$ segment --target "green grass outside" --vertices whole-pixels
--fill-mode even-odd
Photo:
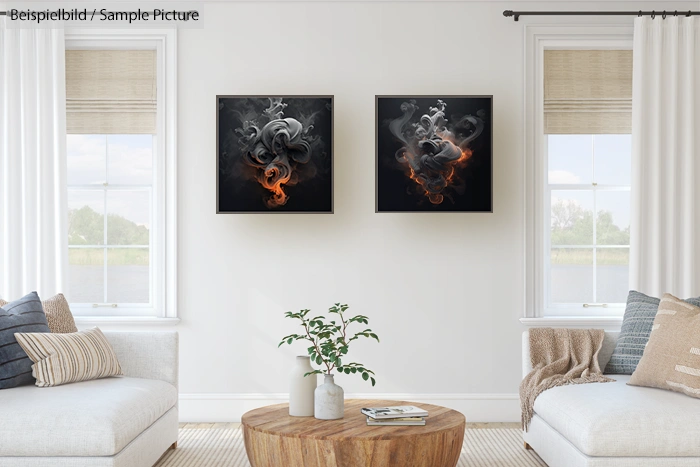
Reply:
[[[593,249],[551,249],[551,264],[556,265],[593,265]],[[625,265],[629,264],[629,249],[625,248],[611,248],[607,249],[597,249],[597,265]]]
[[[149,251],[145,248],[139,248],[137,249],[107,249],[107,257],[108,265],[140,265],[149,266]],[[69,248],[69,265],[97,266],[102,266],[104,263],[104,250],[96,248],[87,248],[83,249]]]

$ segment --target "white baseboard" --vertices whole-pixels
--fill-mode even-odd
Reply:
[[[520,406],[518,394],[406,394],[400,393],[378,394],[346,394],[346,398],[358,399],[397,400],[419,402],[445,406],[462,412],[466,417],[468,422],[518,422],[520,418]],[[180,422],[239,422],[245,412],[263,406],[288,402],[288,393],[259,394],[249,393],[180,393],[179,404]]]

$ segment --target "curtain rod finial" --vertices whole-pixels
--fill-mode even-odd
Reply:
[[[503,16],[508,17],[514,17],[514,21],[519,21],[519,17],[520,15],[515,13],[513,10],[506,10],[503,12]]]

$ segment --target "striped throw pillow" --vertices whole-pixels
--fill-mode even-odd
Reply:
[[[661,300],[652,328],[649,340],[643,355],[629,381],[629,385],[660,388],[683,393],[692,397],[700,398],[700,308],[666,293]]]
[[[27,332],[48,333],[49,329],[38,294],[33,292],[11,303],[6,303],[0,307],[0,390],[34,383],[32,376],[32,362],[15,339],[15,332]]]
[[[69,383],[122,375],[123,373],[114,350],[100,329],[96,327],[91,329],[74,333],[55,334],[47,333],[16,333],[15,337],[34,364],[31,372],[36,379],[36,385],[40,387],[50,387]]]
[[[60,293],[50,298],[41,301],[41,302],[48,324],[51,333],[69,333],[78,331],[67,301],[63,294]],[[0,298],[0,308],[9,303]]]

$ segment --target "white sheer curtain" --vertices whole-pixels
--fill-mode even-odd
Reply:
[[[633,60],[632,181],[632,198],[630,284],[633,289],[656,296],[668,291],[683,298],[700,295],[700,22],[693,17],[681,17],[654,18],[644,17],[635,19]]]
[[[63,290],[67,264],[67,234],[65,112],[65,43],[63,29],[23,28],[9,27],[4,16],[0,20],[0,296],[10,301],[34,290],[47,297]]]

